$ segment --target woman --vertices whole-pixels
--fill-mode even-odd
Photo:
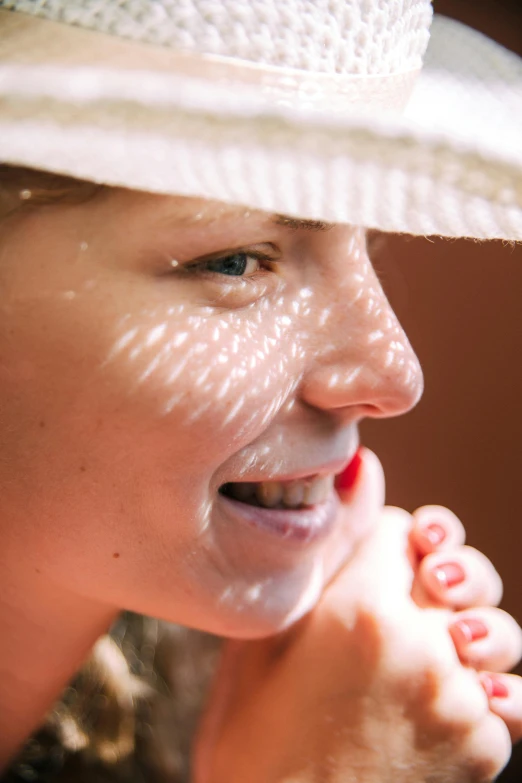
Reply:
[[[406,767],[418,779],[490,779],[507,759],[507,732],[518,736],[522,703],[519,680],[478,675],[459,664],[455,653],[479,669],[506,671],[519,655],[520,635],[514,621],[488,606],[499,601],[499,582],[490,564],[474,551],[463,550],[460,524],[445,509],[423,509],[412,520],[399,511],[382,511],[382,474],[372,455],[357,456],[357,422],[361,417],[396,415],[416,404],[422,385],[418,363],[384,297],[366,255],[364,233],[344,217],[333,226],[317,204],[300,211],[295,177],[286,191],[290,216],[271,209],[274,182],[264,182],[258,144],[263,135],[281,179],[297,161],[285,156],[287,123],[258,116],[257,96],[239,88],[243,116],[238,117],[229,81],[222,92],[196,80],[194,93],[172,80],[182,105],[168,155],[153,126],[165,113],[165,84],[138,73],[144,91],[159,108],[139,106],[119,73],[103,72],[107,91],[101,99],[82,63],[81,43],[94,44],[101,58],[125,58],[124,43],[33,18],[16,11],[2,14],[7,58],[4,110],[4,160],[84,176],[85,183],[9,166],[2,170],[3,410],[3,560],[6,642],[2,657],[3,751],[6,760],[38,723],[122,607],[231,637],[253,639],[291,628],[274,640],[229,647],[199,742],[195,774],[202,780],[310,780],[362,772],[367,780],[404,779]],[[425,40],[429,4],[420,3],[400,20],[399,45],[410,20],[412,71]],[[492,233],[519,224],[504,181],[503,201],[490,200],[494,217],[482,228]],[[403,209],[394,228],[445,224],[446,214]],[[58,82],[29,64],[49,39],[57,46],[47,62]],[[361,83],[395,101],[406,78]],[[224,101],[222,126],[199,115],[202,100]],[[461,220],[474,225],[476,201],[464,182]],[[242,135],[260,126],[248,172]],[[70,103],[56,96],[62,74],[72,74]],[[354,559],[326,590],[311,617],[293,625],[316,604],[326,586],[356,551]],[[143,49],[144,64],[164,68],[159,51]],[[279,704],[276,742],[262,743]],[[169,3],[147,8],[163,17],[155,36],[169,19]],[[298,85],[305,96],[300,122],[309,110],[310,82]],[[202,80],[201,62],[188,57],[182,62]],[[89,26],[95,17],[78,9],[77,24]],[[412,198],[424,177],[423,170],[410,178]],[[362,87],[358,79],[336,84],[349,92]],[[39,116],[39,148],[28,143]],[[303,176],[315,183],[312,155]],[[383,224],[393,212],[382,194]],[[215,140],[222,144],[220,157],[208,157]],[[131,190],[94,185],[99,181],[138,188]],[[194,139],[178,137],[184,120]],[[65,71],[56,70],[55,56],[69,62]],[[217,23],[201,6],[200,21]],[[369,146],[385,150],[383,134]],[[221,184],[228,197],[212,199]],[[363,205],[368,222],[375,205]],[[450,618],[447,608],[468,611]],[[179,190],[167,180],[180,176]]]

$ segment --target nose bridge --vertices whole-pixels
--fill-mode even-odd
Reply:
[[[421,396],[423,385],[422,373],[416,356],[382,289],[369,260],[365,259],[349,274],[344,276],[336,289],[334,299],[330,302],[329,315],[318,334],[315,358],[307,379],[306,387],[309,400],[313,398],[313,404],[325,408],[364,408],[364,415],[379,416],[399,415],[414,406]]]

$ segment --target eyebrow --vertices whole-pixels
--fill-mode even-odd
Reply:
[[[300,230],[312,231],[317,232],[330,230],[334,225],[323,221],[308,219],[301,219],[283,215],[276,214],[271,217],[272,222],[277,225],[285,227],[295,231]]]
[[[222,218],[231,218],[246,217],[253,213],[257,213],[257,210],[249,210],[246,208],[230,207],[224,206],[217,214],[211,212],[206,214],[204,209],[195,215],[192,209],[186,211],[182,209],[176,215],[168,214],[164,220],[167,224],[179,225],[187,222],[193,224],[197,224],[202,228],[216,223]],[[318,232],[327,231],[333,228],[333,224],[323,221],[311,219],[297,218],[281,214],[273,214],[268,216],[270,222],[274,225],[283,227],[292,231],[302,230],[307,231]]]

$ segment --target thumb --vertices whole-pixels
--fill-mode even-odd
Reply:
[[[385,483],[382,465],[376,455],[367,449],[360,449],[361,465],[349,489],[337,488],[342,502],[342,521],[340,525],[340,538],[336,543],[338,548],[330,555],[330,580],[335,577],[335,589],[354,591],[360,595],[364,591],[371,602],[379,597],[379,604],[401,605],[409,599],[413,578],[413,572],[409,539],[412,517],[400,508],[384,508]],[[349,566],[344,568],[350,558]]]
[[[383,469],[379,459],[373,452],[364,447],[360,447],[354,459],[342,475],[338,479],[336,486],[337,491],[342,502],[349,510],[358,515],[371,516],[378,514],[384,505],[385,493],[385,482]],[[347,487],[345,478],[348,473],[352,473]],[[359,463],[358,468],[353,466]]]
[[[330,581],[353,554],[355,547],[372,531],[382,512],[385,494],[385,484],[383,468],[377,456],[367,448],[360,448],[351,463],[336,483],[336,489],[341,501],[340,520],[337,533],[329,544],[324,560],[326,581]]]
[[[340,570],[332,586],[336,594],[348,597],[358,597],[366,606],[370,606],[391,617],[411,604],[411,595],[414,573],[409,535],[412,524],[412,517],[405,511],[398,508],[387,507],[382,509],[377,520],[357,548],[351,561],[348,566]]]
[[[386,603],[399,605],[405,600],[409,601],[413,582],[414,571],[410,540],[410,533],[412,525],[412,516],[403,510],[395,507],[385,507],[381,513],[379,519],[359,548],[353,564],[358,573],[359,581],[370,592],[374,587]]]

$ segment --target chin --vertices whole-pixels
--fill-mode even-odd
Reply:
[[[230,586],[225,589],[222,595],[218,614],[208,618],[209,622],[201,629],[227,638],[252,639],[267,637],[285,630],[311,610],[316,604],[321,595],[324,584],[322,562],[318,559],[313,563],[296,573],[281,574],[246,584]]]

